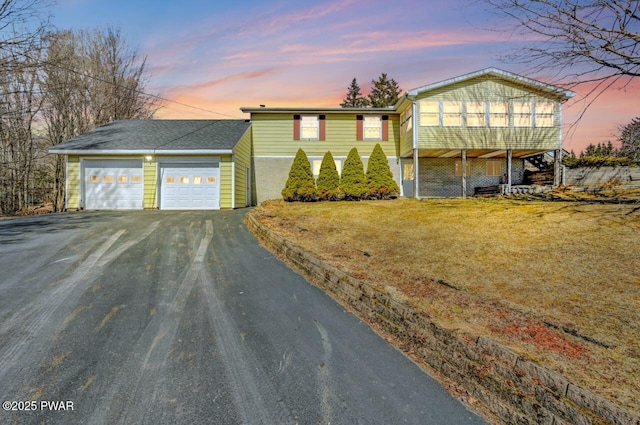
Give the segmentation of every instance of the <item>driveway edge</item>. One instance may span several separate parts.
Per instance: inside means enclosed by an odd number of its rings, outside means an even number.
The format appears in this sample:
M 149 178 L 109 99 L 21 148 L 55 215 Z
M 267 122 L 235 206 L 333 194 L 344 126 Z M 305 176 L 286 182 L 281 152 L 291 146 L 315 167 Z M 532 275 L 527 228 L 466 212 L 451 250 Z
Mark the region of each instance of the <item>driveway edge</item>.
M 472 338 L 459 336 L 433 323 L 428 317 L 396 299 L 386 291 L 349 275 L 299 247 L 262 225 L 250 212 L 245 217 L 245 224 L 258 240 L 269 250 L 292 266 L 306 278 L 324 290 L 337 301 L 355 311 L 361 318 L 374 325 L 393 341 L 398 348 L 453 383 L 448 386 L 456 392 L 462 391 L 462 398 L 475 408 L 489 413 L 504 423 L 529 424 L 599 424 L 640 425 L 640 419 L 618 406 L 586 389 L 574 384 L 561 375 L 520 356 L 506 346 L 486 336 Z

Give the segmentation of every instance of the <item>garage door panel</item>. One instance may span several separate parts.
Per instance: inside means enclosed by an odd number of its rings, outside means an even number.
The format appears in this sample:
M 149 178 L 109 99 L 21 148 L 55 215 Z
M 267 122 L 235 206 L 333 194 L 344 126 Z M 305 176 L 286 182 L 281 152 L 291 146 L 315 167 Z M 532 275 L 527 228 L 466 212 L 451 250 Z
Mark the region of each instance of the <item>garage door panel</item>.
M 220 209 L 220 195 L 219 178 L 220 170 L 218 161 L 206 164 L 200 163 L 189 164 L 171 163 L 162 164 L 160 180 L 161 184 L 160 197 L 161 209 Z
M 143 172 L 141 160 L 84 160 L 84 184 L 85 194 L 84 201 L 86 209 L 143 209 Z

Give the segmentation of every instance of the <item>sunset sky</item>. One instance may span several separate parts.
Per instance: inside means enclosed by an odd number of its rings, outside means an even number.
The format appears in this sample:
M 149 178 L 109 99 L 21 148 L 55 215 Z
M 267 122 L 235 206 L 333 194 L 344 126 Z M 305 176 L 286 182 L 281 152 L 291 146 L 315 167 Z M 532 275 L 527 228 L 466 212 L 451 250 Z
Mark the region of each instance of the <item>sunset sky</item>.
M 151 76 L 147 90 L 179 103 L 167 102 L 157 118 L 249 118 L 238 109 L 242 106 L 302 106 L 337 107 L 344 97 L 351 79 L 355 77 L 366 95 L 372 80 L 384 72 L 397 81 L 403 91 L 492 66 L 554 84 L 553 77 L 530 74 L 524 66 L 501 59 L 527 42 L 500 30 L 508 24 L 499 20 L 482 1 L 440 0 L 397 0 L 392 2 L 377 0 L 216 1 L 196 0 L 169 1 L 111 0 L 59 0 L 52 9 L 53 21 L 57 27 L 83 29 L 109 25 L 119 27 L 130 44 L 146 55 Z M 587 144 L 615 140 L 618 126 L 640 115 L 640 80 L 621 89 L 615 87 L 597 99 L 577 125 L 569 132 L 569 128 L 583 109 L 584 103 L 572 101 L 564 107 L 565 149 L 580 152 Z M 578 91 L 578 100 L 586 88 Z

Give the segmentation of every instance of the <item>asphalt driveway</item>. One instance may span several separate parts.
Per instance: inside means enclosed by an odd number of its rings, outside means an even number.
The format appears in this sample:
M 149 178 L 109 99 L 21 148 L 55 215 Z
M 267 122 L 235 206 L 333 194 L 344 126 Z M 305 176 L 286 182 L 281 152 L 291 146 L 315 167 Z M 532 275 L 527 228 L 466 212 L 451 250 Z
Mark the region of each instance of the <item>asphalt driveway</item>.
M 245 211 L 199 212 L 86 212 L 0 220 L 0 401 L 4 403 L 0 416 L 1 424 L 377 424 L 475 424 L 484 422 L 445 392 L 440 385 L 351 314 L 260 247 L 241 222 Z

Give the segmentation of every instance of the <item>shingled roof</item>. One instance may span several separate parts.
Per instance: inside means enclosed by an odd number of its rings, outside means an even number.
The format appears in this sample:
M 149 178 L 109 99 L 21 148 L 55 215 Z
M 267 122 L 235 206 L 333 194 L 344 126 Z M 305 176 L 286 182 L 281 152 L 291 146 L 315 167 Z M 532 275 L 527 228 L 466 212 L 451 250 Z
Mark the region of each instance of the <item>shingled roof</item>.
M 53 147 L 48 152 L 59 154 L 84 154 L 97 153 L 104 154 L 165 153 L 172 154 L 193 152 L 198 153 L 230 153 L 251 124 L 248 120 L 118 120 L 95 129 Z

